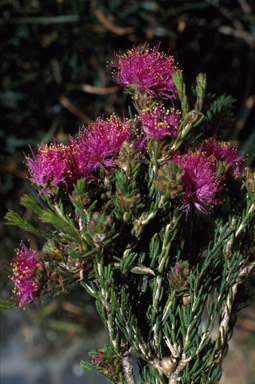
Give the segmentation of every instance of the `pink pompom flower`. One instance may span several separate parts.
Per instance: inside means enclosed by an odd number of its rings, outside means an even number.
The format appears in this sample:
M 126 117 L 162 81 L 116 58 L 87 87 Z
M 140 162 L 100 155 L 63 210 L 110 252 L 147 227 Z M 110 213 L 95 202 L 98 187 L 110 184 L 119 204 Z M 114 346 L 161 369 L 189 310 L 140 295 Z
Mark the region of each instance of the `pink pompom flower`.
M 244 155 L 238 155 L 238 151 L 237 150 L 234 146 L 233 144 L 224 142 L 218 142 L 214 139 L 216 138 L 211 138 L 203 143 L 202 147 L 202 151 L 206 153 L 207 156 L 213 156 L 219 161 L 225 162 L 227 170 L 231 170 L 232 168 L 232 174 L 233 176 L 237 174 L 244 158 Z
M 182 155 L 178 155 L 174 158 L 174 162 L 180 166 L 185 171 L 182 180 L 183 188 L 183 193 L 180 198 L 183 202 L 183 209 L 186 213 L 186 218 L 191 209 L 192 204 L 199 210 L 205 214 L 209 211 L 203 206 L 205 206 L 209 209 L 214 205 L 218 204 L 222 201 L 216 197 L 217 193 L 223 189 L 222 178 L 217 176 L 217 168 L 214 156 L 207 156 L 200 148 L 194 152 L 189 151 L 187 154 Z
M 35 300 L 38 296 L 40 292 L 40 283 L 36 277 L 37 271 L 41 265 L 38 261 L 39 256 L 36 252 L 29 249 L 23 244 L 22 244 L 20 249 L 16 249 L 16 253 L 13 257 L 13 261 L 9 264 L 13 270 L 12 274 L 11 279 L 14 284 L 14 288 L 13 292 L 19 301 L 19 306 L 24 306 Z
M 113 71 L 113 77 L 116 83 L 129 89 L 135 93 L 140 91 L 149 95 L 154 98 L 158 98 L 164 96 L 167 98 L 173 98 L 176 92 L 176 88 L 172 79 L 172 74 L 176 68 L 172 57 L 161 52 L 158 52 L 160 46 L 159 42 L 153 49 L 149 49 L 149 44 L 145 43 L 141 50 L 135 47 L 123 55 L 115 54 L 116 63 L 111 62 L 110 66 L 117 67 L 117 71 Z
M 148 108 L 141 111 L 139 116 L 142 123 L 142 126 L 147 138 L 151 137 L 157 140 L 163 139 L 166 135 L 172 136 L 176 136 L 179 130 L 180 116 L 175 110 L 168 111 L 170 110 L 165 111 L 163 107 L 158 105 L 152 109 Z
M 110 167 L 115 166 L 114 157 L 119 151 L 124 141 L 129 140 L 130 136 L 129 130 L 130 122 L 125 119 L 123 123 L 113 114 L 108 118 L 97 118 L 96 121 L 89 126 L 83 129 L 80 133 L 77 141 L 71 138 L 72 147 L 76 149 L 73 152 L 74 160 L 81 171 L 84 167 L 88 169 L 92 172 L 99 167 L 103 169 L 106 165 Z
M 83 163 L 83 167 L 79 168 L 76 157 L 77 145 L 69 143 L 67 145 L 52 143 L 49 145 L 43 145 L 42 147 L 38 147 L 37 155 L 36 157 L 32 151 L 34 159 L 32 159 L 28 156 L 26 157 L 28 170 L 30 174 L 30 181 L 40 188 L 42 188 L 40 193 L 48 193 L 48 188 L 62 184 L 65 186 L 66 190 L 69 188 L 81 178 L 89 175 L 89 169 L 88 164 Z
M 50 185 L 58 186 L 62 182 L 67 186 L 72 183 L 71 162 L 71 153 L 70 148 L 61 144 L 51 143 L 53 144 L 48 145 L 44 145 L 38 148 L 37 157 L 33 153 L 34 159 L 32 159 L 28 156 L 26 157 L 28 170 L 30 174 L 30 180 L 38 186 L 43 188 L 42 192 Z

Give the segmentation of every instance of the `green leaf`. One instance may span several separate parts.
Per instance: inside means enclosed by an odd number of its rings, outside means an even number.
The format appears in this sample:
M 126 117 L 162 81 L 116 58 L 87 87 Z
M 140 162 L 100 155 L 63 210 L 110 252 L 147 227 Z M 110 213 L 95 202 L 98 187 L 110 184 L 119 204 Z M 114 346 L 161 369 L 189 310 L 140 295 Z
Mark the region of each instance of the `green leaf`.
M 0 299 L 0 311 L 3 310 L 13 308 L 18 306 L 19 304 L 19 302 L 17 300 L 13 299 L 8 300 Z
M 21 205 L 25 206 L 25 207 L 30 209 L 34 211 L 39 217 L 42 215 L 43 209 L 37 202 L 33 196 L 25 194 L 25 195 L 22 196 L 20 200 Z
M 18 226 L 22 229 L 31 233 L 38 236 L 42 236 L 44 232 L 38 229 L 37 229 L 25 219 L 21 218 L 17 213 L 11 210 L 8 210 L 10 211 L 6 214 L 5 219 L 9 221 L 8 225 L 14 225 Z

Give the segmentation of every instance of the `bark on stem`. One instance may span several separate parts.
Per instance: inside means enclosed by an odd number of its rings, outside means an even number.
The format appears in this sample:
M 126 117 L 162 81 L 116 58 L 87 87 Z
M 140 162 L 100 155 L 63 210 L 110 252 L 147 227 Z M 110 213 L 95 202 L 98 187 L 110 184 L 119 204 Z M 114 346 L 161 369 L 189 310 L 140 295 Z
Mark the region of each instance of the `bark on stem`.
M 243 268 L 240 272 L 236 279 L 236 281 L 231 288 L 230 292 L 228 293 L 225 306 L 222 315 L 222 319 L 219 326 L 219 336 L 220 336 L 218 348 L 214 351 L 214 360 L 216 360 L 218 365 L 221 367 L 224 356 L 223 352 L 224 352 L 227 342 L 227 338 L 228 334 L 227 331 L 230 319 L 232 314 L 232 310 L 235 299 L 237 293 L 238 287 L 242 281 L 242 278 L 249 275 L 255 268 L 255 265 L 251 265 Z
M 122 364 L 123 370 L 125 377 L 126 380 L 128 384 L 137 384 L 133 370 L 133 366 L 131 358 L 130 359 L 129 355 L 122 358 Z

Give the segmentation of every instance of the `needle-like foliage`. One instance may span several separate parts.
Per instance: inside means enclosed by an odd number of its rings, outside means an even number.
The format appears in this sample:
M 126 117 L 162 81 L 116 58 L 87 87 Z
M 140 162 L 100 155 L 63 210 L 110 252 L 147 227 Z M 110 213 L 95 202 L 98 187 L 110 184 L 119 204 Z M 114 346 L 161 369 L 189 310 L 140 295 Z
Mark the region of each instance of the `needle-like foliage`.
M 207 137 L 205 126 L 219 128 L 223 109 L 217 108 L 216 112 L 207 111 L 204 102 L 206 90 L 206 76 L 200 73 L 197 77 L 196 100 L 192 107 L 188 101 L 182 72 L 176 68 L 171 57 L 159 52 L 159 44 L 151 50 L 146 43 L 140 51 L 134 47 L 127 55 L 116 55 L 114 81 L 124 86 L 132 96 L 135 109 L 130 121 L 118 119 L 114 114 L 104 119 L 100 118 L 80 131 L 77 137 L 70 137 L 65 147 L 55 144 L 39 148 L 33 159 L 26 158 L 32 182 L 44 204 L 28 195 L 22 197 L 21 204 L 35 212 L 41 222 L 46 224 L 45 230 L 38 229 L 11 210 L 5 217 L 9 222 L 44 238 L 43 257 L 23 246 L 16 254 L 11 265 L 15 274 L 11 278 L 15 286 L 15 299 L 22 307 L 35 299 L 39 303 L 39 295 L 65 293 L 68 283 L 77 282 L 95 299 L 96 307 L 109 335 L 110 344 L 90 352 L 90 362 L 81 361 L 81 366 L 87 370 L 94 370 L 113 383 L 137 384 L 130 354 L 137 354 L 141 382 L 153 384 L 217 384 L 222 374 L 222 364 L 236 320 L 236 315 L 247 299 L 246 278 L 255 268 L 252 252 L 254 246 L 255 196 L 254 174 L 250 171 L 246 173 L 243 166 L 244 156 L 239 154 L 233 144 L 218 141 L 209 129 Z M 163 104 L 169 97 L 174 107 L 168 111 Z M 15 301 L 1 302 L 1 308 L 13 307 Z M 181 111 L 176 110 L 175 101 L 181 106 Z

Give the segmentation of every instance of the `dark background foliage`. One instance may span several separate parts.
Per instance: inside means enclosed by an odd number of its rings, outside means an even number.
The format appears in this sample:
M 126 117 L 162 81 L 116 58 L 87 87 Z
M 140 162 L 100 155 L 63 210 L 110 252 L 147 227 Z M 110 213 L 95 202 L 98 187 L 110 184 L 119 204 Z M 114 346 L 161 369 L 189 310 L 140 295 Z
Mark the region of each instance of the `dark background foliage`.
M 1 78 L 0 101 L 0 117 L 1 209 L 1 218 L 10 207 L 30 219 L 32 213 L 24 210 L 17 204 L 22 193 L 33 193 L 24 163 L 24 153 L 30 153 L 29 145 L 35 149 L 37 144 L 48 143 L 54 137 L 59 141 L 65 141 L 69 133 L 75 135 L 83 124 L 89 124 L 97 116 L 110 114 L 113 108 L 118 115 L 128 115 L 127 106 L 129 99 L 112 80 L 110 68 L 105 63 L 114 60 L 114 52 L 124 52 L 134 45 L 142 46 L 146 40 L 152 47 L 161 40 L 161 50 L 169 51 L 183 71 L 188 93 L 192 99 L 192 86 L 199 71 L 207 74 L 208 92 L 218 95 L 229 93 L 235 100 L 233 111 L 235 121 L 228 117 L 224 137 L 239 144 L 241 150 L 250 154 L 247 165 L 254 165 L 255 157 L 255 72 L 255 0 L 186 0 L 149 0 L 145 1 L 133 0 L 126 1 L 122 0 L 0 0 L 0 74 Z M 29 236 L 17 228 L 6 226 L 2 219 L 0 223 L 1 249 L 1 260 L 7 254 L 12 257 L 14 247 L 19 245 L 20 239 L 27 240 Z M 7 297 L 12 287 L 6 273 L 1 280 L 2 297 Z M 29 237 L 34 249 L 40 249 L 40 240 Z M 77 317 L 67 319 L 72 323 L 77 323 Z M 56 316 L 56 309 L 49 313 Z

